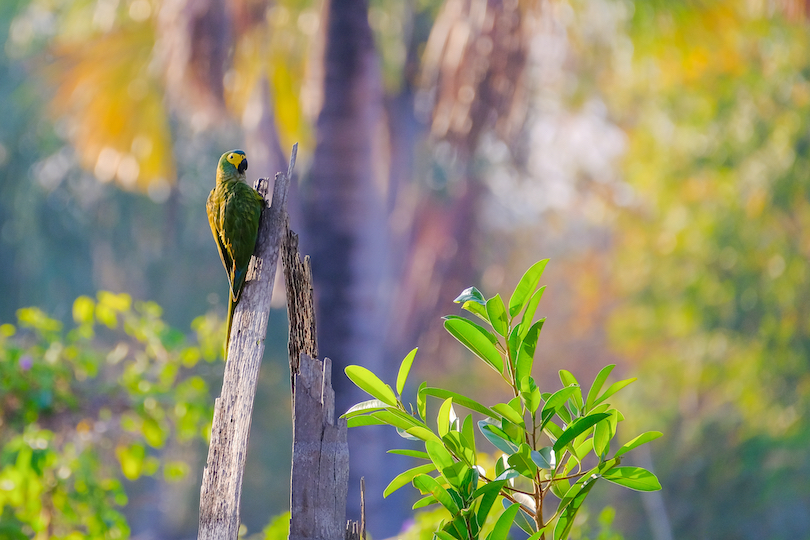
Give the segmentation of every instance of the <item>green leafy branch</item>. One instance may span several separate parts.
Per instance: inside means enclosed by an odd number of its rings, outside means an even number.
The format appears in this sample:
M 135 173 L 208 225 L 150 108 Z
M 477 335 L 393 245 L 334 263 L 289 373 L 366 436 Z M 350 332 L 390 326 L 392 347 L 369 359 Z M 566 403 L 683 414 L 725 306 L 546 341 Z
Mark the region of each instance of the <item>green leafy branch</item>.
M 476 540 L 487 530 L 486 540 L 504 540 L 515 523 L 535 540 L 568 538 L 575 516 L 598 479 L 639 491 L 652 491 L 662 488 L 654 474 L 638 466 L 619 466 L 625 453 L 662 435 L 658 432 L 645 432 L 611 453 L 611 443 L 624 416 L 606 401 L 636 379 L 625 379 L 605 386 L 614 364 L 600 370 L 586 394 L 572 372 L 560 369 L 559 376 L 563 387 L 554 392 L 540 392 L 531 374 L 539 335 L 545 319 L 533 320 L 545 287 L 538 284 L 548 260 L 542 260 L 528 268 L 506 304 L 498 293 L 487 300 L 475 286 L 464 290 L 455 301 L 486 325 L 453 314 L 444 318 L 445 329 L 484 363 L 498 373 L 514 397 L 507 402 L 486 406 L 466 395 L 422 383 L 416 392 L 416 406 L 404 403 L 401 396 L 418 349 L 412 350 L 401 363 L 395 391 L 367 369 L 356 365 L 346 367 L 347 376 L 374 399 L 358 403 L 344 414 L 350 427 L 384 424 L 394 426 L 403 438 L 422 442 L 426 450 L 398 449 L 389 452 L 426 461 L 397 475 L 384 490 L 384 497 L 410 483 L 424 496 L 412 506 L 416 509 L 439 503 L 452 517 L 441 523 L 434 535 L 442 540 Z M 484 417 L 476 422 L 479 432 L 502 454 L 490 473 L 478 464 L 473 413 Z M 434 430 L 428 425 L 427 397 L 441 399 Z M 455 407 L 462 407 L 470 411 L 463 419 L 457 416 Z M 496 518 L 496 502 L 500 500 L 506 509 Z M 548 495 L 553 494 L 558 501 L 555 506 Z

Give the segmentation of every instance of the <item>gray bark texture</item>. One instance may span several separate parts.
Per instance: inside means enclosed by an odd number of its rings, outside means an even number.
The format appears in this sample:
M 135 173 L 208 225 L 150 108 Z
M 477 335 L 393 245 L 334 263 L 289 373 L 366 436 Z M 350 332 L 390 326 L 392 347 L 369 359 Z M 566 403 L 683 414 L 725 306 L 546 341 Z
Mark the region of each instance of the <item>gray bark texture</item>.
M 289 323 L 289 354 L 293 404 L 293 450 L 292 454 L 290 540 L 340 540 L 344 538 L 358 540 L 364 537 L 364 520 L 359 523 L 346 523 L 346 503 L 349 473 L 349 457 L 346 420 L 342 419 L 335 420 L 335 394 L 331 384 L 332 364 L 327 357 L 321 362 L 314 357 L 318 352 L 311 270 L 308 257 L 302 261 L 298 252 L 298 236 L 288 229 L 282 247 L 286 286 Z
M 346 421 L 342 418 L 335 422 L 334 413 L 334 392 L 331 386 L 331 361 L 326 357 L 322 362 L 303 353 L 299 357 L 298 373 L 293 376 L 295 391 L 293 398 L 293 442 L 291 484 L 291 512 L 289 540 L 339 540 L 344 537 L 346 526 L 346 500 L 348 488 L 349 458 Z
M 221 395 L 215 402 L 211 439 L 207 463 L 203 473 L 200 503 L 198 540 L 236 540 L 240 523 L 239 514 L 244 467 L 247 453 L 253 406 L 260 365 L 263 354 L 272 289 L 279 257 L 282 238 L 286 231 L 286 200 L 289 183 L 297 152 L 297 144 L 293 149 L 287 174 L 277 172 L 273 189 L 272 206 L 262 214 L 257 243 L 240 300 L 235 310 Z M 259 191 L 267 190 L 267 179 L 260 179 Z

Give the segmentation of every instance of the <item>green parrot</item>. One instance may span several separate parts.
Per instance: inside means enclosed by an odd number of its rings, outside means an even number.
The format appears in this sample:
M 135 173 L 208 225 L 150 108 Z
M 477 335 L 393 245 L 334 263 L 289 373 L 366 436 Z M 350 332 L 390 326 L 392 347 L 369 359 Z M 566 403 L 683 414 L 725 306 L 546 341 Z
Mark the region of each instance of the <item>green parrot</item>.
M 256 244 L 260 217 L 265 204 L 263 197 L 252 187 L 247 184 L 245 172 L 248 166 L 246 155 L 242 150 L 232 150 L 223 154 L 219 161 L 216 174 L 216 185 L 207 198 L 206 209 L 209 223 L 218 248 L 221 259 L 227 273 L 230 285 L 226 340 L 224 355 L 226 359 L 234 310 L 245 282 L 248 266 Z

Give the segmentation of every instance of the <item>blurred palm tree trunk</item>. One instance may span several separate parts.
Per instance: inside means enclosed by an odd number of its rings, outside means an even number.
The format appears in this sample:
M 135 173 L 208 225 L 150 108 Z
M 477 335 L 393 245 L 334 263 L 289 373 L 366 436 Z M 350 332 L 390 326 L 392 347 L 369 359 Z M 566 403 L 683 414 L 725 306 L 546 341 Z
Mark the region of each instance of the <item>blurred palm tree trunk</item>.
M 305 203 L 304 220 L 306 224 L 305 251 L 311 253 L 316 301 L 320 352 L 333 360 L 336 412 L 341 413 L 351 405 L 367 398 L 349 382 L 342 372 L 346 365 L 359 363 L 385 378 L 392 369 L 384 363 L 384 330 L 386 326 L 387 298 L 382 286 L 388 270 L 387 183 L 387 144 L 381 75 L 372 34 L 368 21 L 368 6 L 364 0 L 330 0 L 325 7 L 326 35 L 323 70 L 323 101 L 316 127 L 317 142 L 309 179 L 301 186 Z M 351 468 L 348 508 L 349 515 L 359 513 L 359 474 L 366 476 L 368 526 L 374 535 L 387 535 L 398 521 L 394 515 L 380 510 L 382 492 L 387 480 L 380 464 L 386 449 L 379 430 L 362 429 L 349 432 Z
M 460 165 L 443 190 L 421 198 L 414 209 L 409 243 L 401 260 L 404 267 L 395 304 L 403 321 L 392 331 L 391 342 L 397 351 L 421 337 L 435 356 L 447 358 L 446 354 L 435 354 L 443 328 L 435 321 L 452 306 L 452 299 L 472 283 L 476 270 L 479 208 L 486 190 L 474 163 L 475 154 L 485 134 L 492 134 L 510 143 L 523 126 L 526 107 L 524 74 L 528 51 L 531 15 L 536 15 L 539 7 L 523 7 L 517 2 L 506 0 L 446 0 L 432 28 L 423 56 L 420 91 L 415 100 L 430 124 L 430 137 L 434 145 L 441 142 L 452 151 L 453 162 Z

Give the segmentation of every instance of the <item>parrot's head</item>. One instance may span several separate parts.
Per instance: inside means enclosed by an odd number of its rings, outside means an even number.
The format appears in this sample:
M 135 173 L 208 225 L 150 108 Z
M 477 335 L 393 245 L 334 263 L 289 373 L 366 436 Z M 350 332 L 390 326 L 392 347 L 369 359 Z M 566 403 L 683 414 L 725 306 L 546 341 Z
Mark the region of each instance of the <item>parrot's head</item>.
M 219 160 L 218 169 L 218 176 L 231 177 L 243 177 L 248 167 L 248 162 L 244 151 L 236 149 L 224 153 Z

